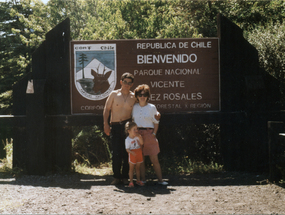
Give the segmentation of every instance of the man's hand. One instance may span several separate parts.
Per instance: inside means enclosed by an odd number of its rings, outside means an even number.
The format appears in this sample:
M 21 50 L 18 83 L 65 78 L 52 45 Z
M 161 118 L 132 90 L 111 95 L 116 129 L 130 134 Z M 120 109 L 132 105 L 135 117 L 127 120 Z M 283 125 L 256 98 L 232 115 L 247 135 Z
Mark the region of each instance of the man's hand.
M 110 135 L 111 130 L 109 125 L 107 124 L 105 124 L 104 127 L 104 131 L 107 136 L 111 136 Z

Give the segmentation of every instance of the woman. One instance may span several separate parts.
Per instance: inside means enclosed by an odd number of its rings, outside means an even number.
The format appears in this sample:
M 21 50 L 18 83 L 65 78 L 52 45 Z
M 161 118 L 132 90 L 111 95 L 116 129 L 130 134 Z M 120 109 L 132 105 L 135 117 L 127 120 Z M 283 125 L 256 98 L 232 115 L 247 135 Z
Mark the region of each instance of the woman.
M 143 147 L 143 155 L 149 157 L 153 165 L 154 170 L 158 178 L 158 184 L 165 185 L 169 183 L 162 181 L 162 176 L 160 164 L 158 158 L 158 154 L 160 151 L 158 141 L 156 138 L 156 134 L 158 130 L 159 125 L 159 121 L 158 121 L 153 117 L 157 114 L 157 110 L 155 105 L 148 103 L 150 95 L 150 89 L 148 85 L 143 84 L 138 86 L 134 91 L 136 97 L 138 101 L 133 107 L 132 116 L 134 121 L 137 125 L 139 132 L 142 136 L 144 144 Z M 145 181 L 145 166 L 144 161 L 141 165 L 141 178 L 144 183 Z

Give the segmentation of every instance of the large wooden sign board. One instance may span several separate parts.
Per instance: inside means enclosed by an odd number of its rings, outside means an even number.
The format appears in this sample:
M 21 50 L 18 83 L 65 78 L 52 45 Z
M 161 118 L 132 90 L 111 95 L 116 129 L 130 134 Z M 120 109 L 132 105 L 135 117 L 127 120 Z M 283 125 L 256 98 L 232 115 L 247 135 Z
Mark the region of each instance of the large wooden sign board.
M 132 73 L 135 78 L 133 89 L 140 84 L 149 84 L 151 91 L 151 95 L 150 102 L 156 105 L 157 109 L 162 113 L 190 112 L 201 111 L 220 111 L 220 89 L 219 66 L 219 42 L 218 38 L 188 39 L 170 39 L 124 40 L 102 41 L 71 41 L 71 104 L 72 114 L 102 114 L 106 100 L 111 91 L 121 87 L 120 82 L 121 75 L 126 72 Z

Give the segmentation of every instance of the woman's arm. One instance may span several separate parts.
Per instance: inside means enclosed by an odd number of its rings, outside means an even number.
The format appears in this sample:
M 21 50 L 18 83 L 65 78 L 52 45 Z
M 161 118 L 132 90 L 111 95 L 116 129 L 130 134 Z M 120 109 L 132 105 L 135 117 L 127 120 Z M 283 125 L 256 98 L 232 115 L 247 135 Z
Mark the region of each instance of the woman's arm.
M 154 135 L 156 135 L 159 127 L 159 124 L 155 124 L 154 122 L 154 133 L 153 131 Z

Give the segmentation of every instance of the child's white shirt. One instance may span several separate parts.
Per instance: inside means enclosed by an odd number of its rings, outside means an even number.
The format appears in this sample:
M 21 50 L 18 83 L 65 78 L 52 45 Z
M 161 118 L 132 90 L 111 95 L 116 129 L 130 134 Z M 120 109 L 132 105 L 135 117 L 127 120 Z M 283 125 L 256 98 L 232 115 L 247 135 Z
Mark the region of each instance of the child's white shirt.
M 134 149 L 138 149 L 140 148 L 139 139 L 138 137 L 131 138 L 128 136 L 125 140 L 125 148 L 128 149 L 132 150 Z

